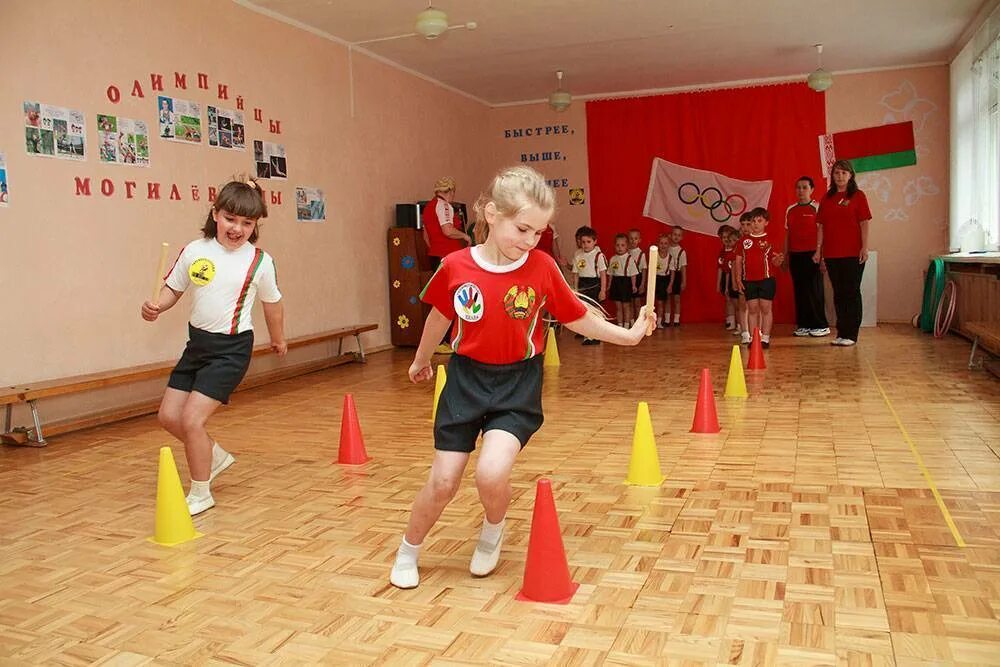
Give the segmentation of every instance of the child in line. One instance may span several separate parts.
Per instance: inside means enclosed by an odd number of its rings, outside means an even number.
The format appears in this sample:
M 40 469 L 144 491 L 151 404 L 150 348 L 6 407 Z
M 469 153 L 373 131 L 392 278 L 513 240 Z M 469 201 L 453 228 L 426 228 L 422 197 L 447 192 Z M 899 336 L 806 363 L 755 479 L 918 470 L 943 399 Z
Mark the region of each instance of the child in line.
M 796 203 L 788 207 L 785 218 L 785 251 L 792 279 L 796 314 L 796 328 L 792 335 L 800 337 L 806 336 L 821 337 L 829 335 L 830 331 L 825 312 L 824 280 L 820 266 L 813 258 L 818 239 L 817 218 L 819 204 L 812 198 L 814 183 L 810 176 L 802 176 L 796 182 Z
M 667 302 L 669 314 L 664 326 L 680 326 L 681 295 L 687 284 L 687 253 L 681 245 L 685 229 L 675 224 L 670 232 L 670 244 L 668 250 L 669 262 L 668 266 L 671 276 L 671 285 L 668 296 Z
M 169 378 L 158 413 L 159 421 L 166 430 L 184 444 L 191 481 L 187 504 L 192 517 L 215 506 L 209 482 L 235 462 L 235 458 L 218 444 L 206 431 L 207 420 L 221 404 L 226 404 L 249 367 L 254 340 L 251 313 L 255 296 L 260 295 L 272 348 L 281 357 L 288 351 L 284 335 L 284 311 L 273 258 L 255 246 L 259 233 L 258 221 L 268 216 L 263 191 L 252 179 L 230 182 L 219 191 L 202 229 L 203 238 L 186 245 L 167 275 L 157 302 L 144 301 L 140 312 L 145 320 L 154 321 L 173 306 L 189 288 L 193 291 L 188 344 Z
M 586 336 L 621 345 L 635 345 L 644 337 L 653 315 L 644 310 L 631 329 L 617 327 L 589 308 L 570 288 L 551 256 L 532 251 L 554 212 L 556 194 L 539 173 L 528 167 L 518 166 L 501 171 L 474 205 L 475 214 L 489 229 L 484 243 L 447 255 L 421 295 L 431 307 L 417 352 L 408 373 L 413 383 L 432 379 L 431 355 L 444 330 L 456 319 L 455 352 L 448 362 L 448 377 L 435 414 L 435 453 L 427 484 L 419 491 L 390 575 L 390 583 L 402 589 L 414 588 L 419 584 L 418 557 L 422 543 L 457 490 L 480 432 L 482 443 L 474 477 L 485 513 L 483 526 L 469 566 L 473 576 L 488 576 L 497 566 L 503 541 L 505 520 L 512 493 L 510 475 L 517 455 L 544 421 L 541 401 L 544 339 L 537 322 L 542 305 L 569 328 Z
M 741 336 L 741 343 L 744 337 L 743 334 L 751 335 L 748 322 L 748 313 L 746 299 L 742 291 L 738 290 L 739 296 L 737 302 L 737 326 L 732 334 Z M 737 235 L 735 251 L 738 250 L 743 240 L 749 236 L 751 232 L 751 223 L 752 213 L 748 210 L 741 215 L 740 220 L 740 229 Z
M 608 274 L 610 278 L 610 297 L 616 307 L 616 321 L 619 326 L 629 326 L 634 322 L 632 310 L 635 291 L 637 270 L 628 247 L 628 237 L 624 234 L 616 234 L 615 239 L 615 253 L 608 262 Z
M 655 300 L 656 324 L 658 329 L 666 328 L 668 322 L 667 301 L 671 286 L 671 274 L 669 270 L 669 257 L 670 237 L 669 233 L 662 233 L 658 238 L 658 257 L 656 271 Z
M 761 341 L 764 348 L 769 347 L 771 329 L 773 322 L 772 304 L 776 291 L 776 281 L 771 267 L 780 267 L 784 257 L 782 253 L 775 253 L 765 230 L 769 222 L 769 215 L 766 209 L 759 207 L 751 210 L 751 234 L 741 240 L 734 263 L 733 275 L 736 289 L 744 293 L 747 303 L 749 330 L 742 333 L 742 342 L 748 345 L 751 341 L 750 331 L 759 327 L 761 332 Z
M 632 313 L 638 313 L 641 306 L 645 304 L 645 282 L 648 266 L 645 252 L 642 247 L 641 232 L 636 228 L 631 228 L 628 233 L 629 252 L 637 269 L 636 284 L 632 302 Z M 633 324 L 630 320 L 629 325 Z
M 719 289 L 725 300 L 725 330 L 733 330 L 737 328 L 736 317 L 739 293 L 734 289 L 732 278 L 732 269 L 736 251 L 736 237 L 738 233 L 736 229 L 728 225 L 723 225 L 719 228 L 718 233 L 723 245 L 718 258 L 717 283 Z
M 578 249 L 575 254 L 572 272 L 574 276 L 574 289 L 588 298 L 598 303 L 603 302 L 607 296 L 608 280 L 607 272 L 608 266 L 605 256 L 596 243 L 597 235 L 596 231 L 588 226 L 581 226 L 576 232 L 576 237 Z M 600 345 L 600 339 L 584 337 L 583 345 Z

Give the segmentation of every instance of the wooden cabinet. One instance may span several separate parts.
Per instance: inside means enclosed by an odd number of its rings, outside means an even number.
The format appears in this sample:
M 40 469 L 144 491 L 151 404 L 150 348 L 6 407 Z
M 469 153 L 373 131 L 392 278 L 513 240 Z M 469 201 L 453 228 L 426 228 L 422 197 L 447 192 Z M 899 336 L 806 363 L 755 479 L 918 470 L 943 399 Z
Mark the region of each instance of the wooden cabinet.
M 420 301 L 420 293 L 432 274 L 425 244 L 423 240 L 421 230 L 409 227 L 390 227 L 387 234 L 391 343 L 398 346 L 418 346 L 425 319 L 431 309 Z

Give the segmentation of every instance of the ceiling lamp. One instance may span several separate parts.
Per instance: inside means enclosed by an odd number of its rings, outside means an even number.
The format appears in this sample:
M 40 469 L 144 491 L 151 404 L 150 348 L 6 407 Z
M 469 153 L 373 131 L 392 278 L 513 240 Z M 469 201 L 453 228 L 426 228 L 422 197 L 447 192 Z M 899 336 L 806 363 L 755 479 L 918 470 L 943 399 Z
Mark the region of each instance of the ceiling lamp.
M 815 44 L 817 50 L 818 58 L 818 68 L 807 76 L 807 86 L 817 92 L 823 92 L 830 88 L 833 84 L 833 78 L 831 73 L 822 68 L 822 57 L 821 57 L 823 46 L 822 44 Z
M 443 11 L 429 5 L 426 9 L 419 13 L 416 20 L 415 28 L 415 32 L 420 35 L 429 40 L 434 40 L 449 29 L 447 14 Z
M 558 112 L 564 111 L 571 105 L 572 98 L 569 92 L 563 90 L 561 86 L 563 75 L 563 70 L 556 71 L 557 81 L 557 89 L 550 94 L 549 99 L 549 104 L 552 109 Z

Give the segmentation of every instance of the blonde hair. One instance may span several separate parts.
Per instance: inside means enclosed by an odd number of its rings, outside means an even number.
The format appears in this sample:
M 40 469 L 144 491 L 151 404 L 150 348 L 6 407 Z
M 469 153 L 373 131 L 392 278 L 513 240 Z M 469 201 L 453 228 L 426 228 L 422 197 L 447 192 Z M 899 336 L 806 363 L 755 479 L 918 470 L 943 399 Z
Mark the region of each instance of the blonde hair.
M 436 181 L 434 186 L 435 194 L 440 193 L 444 193 L 454 191 L 456 186 L 453 178 L 449 177 L 442 177 Z
M 546 183 L 542 174 L 530 167 L 519 165 L 502 169 L 493 179 L 489 186 L 478 198 L 473 207 L 476 223 L 474 228 L 477 243 L 483 243 L 488 236 L 489 228 L 485 215 L 485 208 L 490 203 L 494 204 L 499 214 L 505 217 L 513 217 L 523 210 L 533 205 L 542 210 L 555 212 L 555 193 L 552 187 Z

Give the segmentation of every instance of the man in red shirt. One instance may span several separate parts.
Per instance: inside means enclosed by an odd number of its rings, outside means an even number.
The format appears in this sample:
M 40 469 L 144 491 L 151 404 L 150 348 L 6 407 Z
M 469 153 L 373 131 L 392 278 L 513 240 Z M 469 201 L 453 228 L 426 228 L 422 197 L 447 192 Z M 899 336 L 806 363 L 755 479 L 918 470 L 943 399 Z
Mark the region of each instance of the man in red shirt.
M 813 261 L 817 239 L 817 214 L 819 206 L 812 198 L 814 183 L 810 176 L 801 176 L 796 183 L 797 202 L 786 209 L 786 222 L 785 253 L 788 258 L 793 283 L 797 326 L 792 335 L 822 337 L 830 334 L 825 312 L 823 276 L 818 264 Z
M 768 211 L 761 206 L 751 211 L 751 234 L 740 239 L 734 264 L 734 281 L 737 291 L 743 292 L 747 303 L 749 329 L 760 328 L 762 346 L 769 347 L 771 325 L 773 324 L 772 302 L 776 292 L 776 282 L 771 265 L 780 266 L 784 256 L 780 253 L 775 253 L 766 233 L 765 229 L 769 221 Z M 751 343 L 750 331 L 744 331 L 742 335 L 742 343 L 747 344 Z

